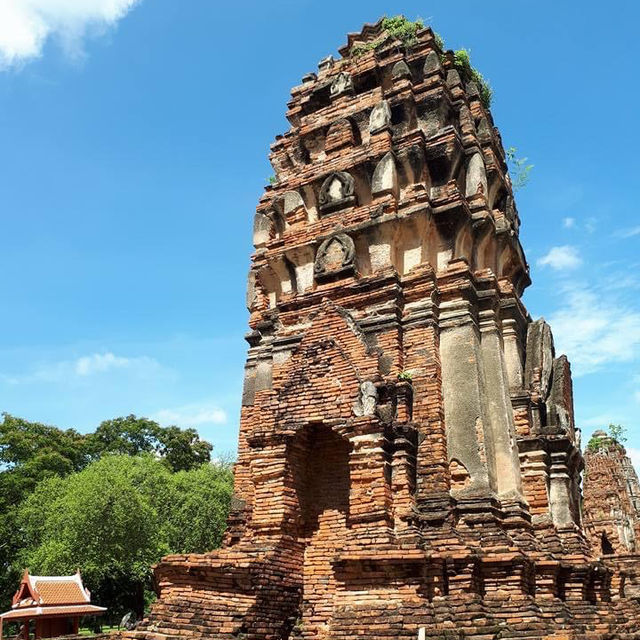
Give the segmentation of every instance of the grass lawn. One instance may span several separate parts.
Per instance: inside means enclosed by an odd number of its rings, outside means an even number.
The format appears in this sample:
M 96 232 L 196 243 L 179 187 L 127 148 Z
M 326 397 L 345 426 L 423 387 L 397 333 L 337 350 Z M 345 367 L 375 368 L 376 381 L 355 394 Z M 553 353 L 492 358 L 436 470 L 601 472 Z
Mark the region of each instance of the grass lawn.
M 95 632 L 88 628 L 79 628 L 79 635 L 86 636 L 91 636 L 95 635 Z M 107 633 L 119 630 L 119 626 L 111 626 L 105 625 L 101 627 L 103 633 Z

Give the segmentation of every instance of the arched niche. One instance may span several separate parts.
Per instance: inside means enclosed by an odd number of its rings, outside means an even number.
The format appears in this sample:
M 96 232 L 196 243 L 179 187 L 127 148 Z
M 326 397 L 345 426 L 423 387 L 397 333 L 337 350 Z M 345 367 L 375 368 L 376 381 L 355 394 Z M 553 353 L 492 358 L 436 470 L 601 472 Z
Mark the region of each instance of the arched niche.
M 297 287 L 295 267 L 287 257 L 283 256 L 269 262 L 269 264 L 259 270 L 258 275 L 258 280 L 264 291 L 268 299 L 270 308 L 274 308 L 283 295 L 291 295 L 297 292 Z
M 473 265 L 473 269 L 490 269 L 495 275 L 497 272 L 497 242 L 493 228 L 487 224 L 481 231 L 477 240 L 474 252 Z
M 472 262 L 474 240 L 470 222 L 465 222 L 458 227 L 455 237 L 455 244 L 453 256 L 456 259 L 465 259 L 470 266 Z
M 286 256 L 289 262 L 292 266 L 295 272 L 296 288 L 297 292 L 307 291 L 313 288 L 313 284 L 314 278 L 313 274 L 314 262 L 314 252 L 312 247 L 308 246 L 304 246 L 286 252 Z
M 355 246 L 353 240 L 346 234 L 338 233 L 324 240 L 319 247 L 316 256 L 314 267 L 314 274 L 317 280 L 319 280 L 342 277 L 353 274 L 355 267 Z
M 305 203 L 301 194 L 297 191 L 286 191 L 274 201 L 274 208 L 284 222 L 286 227 L 294 226 L 308 221 L 308 215 Z
M 499 253 L 497 268 L 498 274 L 497 272 L 498 278 L 506 278 L 515 285 L 521 276 L 522 270 L 522 266 L 518 254 L 512 246 L 507 242 Z
M 332 173 L 326 177 L 321 186 L 318 200 L 321 213 L 328 213 L 335 210 L 355 205 L 356 201 L 355 188 L 355 180 L 349 173 L 342 171 Z
M 451 222 L 438 222 L 431 216 L 427 229 L 427 239 L 428 261 L 436 272 L 442 271 L 446 270 L 449 262 L 453 259 L 454 255 L 456 235 L 456 226 Z
M 398 175 L 399 188 L 401 193 L 406 189 L 418 183 L 424 185 L 426 190 L 431 186 L 431 182 L 424 153 L 420 145 L 414 145 L 399 151 L 396 156 L 396 164 Z
M 328 153 L 347 147 L 357 146 L 360 142 L 359 137 L 359 132 L 350 119 L 343 118 L 333 123 L 332 123 L 327 132 L 325 143 L 325 151 Z
M 395 234 L 394 245 L 394 253 L 393 262 L 398 272 L 402 275 L 408 274 L 413 269 L 428 260 L 428 230 L 429 220 L 426 214 L 403 220 L 399 225 Z

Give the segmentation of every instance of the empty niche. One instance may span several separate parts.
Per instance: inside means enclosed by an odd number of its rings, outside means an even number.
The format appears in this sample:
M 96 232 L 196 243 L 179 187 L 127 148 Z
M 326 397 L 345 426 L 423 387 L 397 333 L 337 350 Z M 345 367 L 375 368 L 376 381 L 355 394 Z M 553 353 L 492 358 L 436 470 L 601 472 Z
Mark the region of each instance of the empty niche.
M 333 123 L 328 130 L 325 142 L 325 151 L 328 153 L 346 147 L 354 146 L 359 144 L 359 132 L 354 126 L 352 122 L 347 118 L 343 118 Z
M 427 231 L 427 241 L 426 239 L 428 257 L 428 261 L 436 272 L 446 270 L 449 262 L 453 258 L 454 242 L 455 237 L 453 225 L 448 223 L 439 224 L 431 217 L 428 224 Z
M 394 227 L 390 222 L 373 227 L 367 234 L 369 258 L 368 262 L 373 273 L 392 265 L 393 263 L 392 249 L 394 245 Z
M 299 293 L 311 289 L 313 286 L 314 262 L 314 257 L 312 248 L 307 246 L 302 248 L 296 249 L 287 253 L 287 258 L 292 265 L 295 271 L 296 289 Z
M 275 307 L 277 303 L 283 295 L 295 293 L 297 289 L 295 269 L 294 265 L 285 257 L 272 261 L 268 266 L 264 267 L 259 271 L 258 278 L 268 298 L 270 308 Z
M 318 205 L 313 185 L 307 184 L 301 187 L 303 198 L 307 211 L 307 217 L 309 222 L 314 222 L 318 220 Z
M 405 220 L 399 226 L 394 244 L 396 248 L 394 262 L 399 273 L 403 275 L 407 274 L 414 268 L 424 262 L 427 256 L 427 219 L 425 215 L 422 215 L 413 219 Z
M 307 426 L 297 433 L 287 448 L 288 465 L 291 475 L 291 483 L 295 492 L 297 512 L 293 518 L 298 523 L 300 537 L 307 537 L 320 527 L 346 528 L 349 514 L 350 472 L 349 462 L 351 445 L 349 441 L 322 424 Z M 325 513 L 331 517 L 325 518 Z
M 391 106 L 391 123 L 393 134 L 395 135 L 404 133 L 412 128 L 411 115 L 412 111 L 407 104 L 403 102 L 400 102 Z
M 396 157 L 396 166 L 398 173 L 398 180 L 400 193 L 411 185 L 420 183 L 426 187 L 430 186 L 430 181 L 423 151 L 419 145 L 412 145 L 411 147 L 401 150 Z
M 358 273 L 364 276 L 371 274 L 371 266 L 368 240 L 365 234 L 360 234 L 355 237 L 354 241 L 356 254 L 355 260 Z
M 458 229 L 456 235 L 455 242 L 454 257 L 457 259 L 464 259 L 470 266 L 472 262 L 473 244 L 473 237 L 469 223 L 463 223 Z
M 496 271 L 496 251 L 497 247 L 493 229 L 490 225 L 486 226 L 475 246 L 473 265 L 473 269 L 490 269 L 495 275 Z

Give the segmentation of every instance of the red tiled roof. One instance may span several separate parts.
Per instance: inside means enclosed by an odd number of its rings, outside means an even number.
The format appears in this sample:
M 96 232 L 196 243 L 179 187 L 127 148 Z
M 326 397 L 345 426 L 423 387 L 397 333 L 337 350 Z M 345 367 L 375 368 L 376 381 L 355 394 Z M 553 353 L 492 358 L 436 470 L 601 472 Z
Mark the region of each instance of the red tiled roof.
M 56 580 L 44 580 L 33 577 L 32 578 L 35 589 L 40 597 L 40 603 L 44 605 L 78 604 L 87 602 L 88 600 L 79 582 L 62 577 Z
M 17 608 L 7 612 L 0 614 L 0 619 L 4 620 L 32 618 L 47 616 L 56 616 L 99 615 L 106 611 L 106 608 L 88 604 L 81 604 L 79 605 L 61 606 L 29 607 Z
M 26 570 L 23 576 L 20 586 L 13 599 L 13 610 L 29 608 L 50 607 L 65 605 L 88 605 L 90 601 L 90 593 L 84 586 L 79 572 L 70 576 L 33 576 Z

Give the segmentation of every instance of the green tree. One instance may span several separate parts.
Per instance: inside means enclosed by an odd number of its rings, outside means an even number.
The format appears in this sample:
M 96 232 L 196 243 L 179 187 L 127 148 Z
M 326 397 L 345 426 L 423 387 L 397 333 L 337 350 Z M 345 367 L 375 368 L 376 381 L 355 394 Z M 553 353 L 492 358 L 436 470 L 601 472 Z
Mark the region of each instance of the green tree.
M 0 424 L 0 610 L 8 608 L 22 570 L 15 562 L 24 546 L 23 533 L 17 523 L 19 507 L 41 481 L 66 477 L 85 468 L 90 462 L 98 460 L 108 454 L 136 455 L 146 453 L 159 457 L 166 469 L 176 471 L 194 469 L 209 461 L 212 447 L 208 442 L 201 440 L 194 429 L 181 429 L 175 426 L 163 427 L 149 419 L 132 415 L 105 421 L 92 433 L 84 435 L 73 429 L 64 430 L 53 426 L 25 420 L 5 413 Z
M 63 476 L 83 468 L 89 460 L 86 437 L 72 429 L 62 430 L 57 427 L 29 421 L 3 413 L 0 425 L 0 493 L 0 507 L 16 504 L 43 479 L 54 476 Z
M 609 434 L 617 443 L 621 445 L 627 441 L 626 432 L 626 428 L 622 425 L 612 423 L 608 425 Z
M 173 499 L 167 518 L 170 526 L 168 544 L 173 552 L 203 552 L 220 546 L 226 525 L 226 521 L 231 497 L 233 479 L 231 466 L 227 464 L 213 465 L 209 464 L 190 471 L 182 471 L 173 475 Z
M 162 457 L 172 470 L 176 471 L 194 468 L 209 461 L 212 448 L 209 443 L 200 439 L 195 429 L 181 429 L 175 426 L 163 427 L 149 419 L 130 415 L 102 422 L 93 434 L 88 435 L 88 445 L 93 457 L 97 458 L 106 453 L 137 455 L 144 453 L 154 453 Z
M 0 607 L 3 611 L 8 608 L 20 576 L 20 571 L 13 563 L 23 544 L 22 535 L 16 523 L 17 510 L 22 500 L 32 492 L 39 482 L 43 480 L 67 475 L 82 468 L 89 460 L 85 437 L 72 429 L 62 430 L 55 427 L 22 419 L 3 413 L 0 425 Z
M 507 149 L 506 152 L 507 162 L 512 181 L 512 188 L 514 192 L 519 190 L 526 186 L 530 179 L 531 170 L 534 168 L 534 164 L 527 164 L 528 158 L 526 157 L 517 157 L 517 148 L 512 146 Z
M 141 615 L 150 589 L 151 566 L 168 552 L 205 551 L 219 546 L 224 528 L 231 496 L 231 474 L 229 468 L 206 464 L 194 469 L 173 473 L 166 464 L 149 454 L 138 456 L 106 455 L 80 472 L 64 478 L 52 478 L 42 482 L 20 508 L 18 521 L 26 545 L 16 564 L 20 567 L 27 566 L 35 572 L 58 574 L 74 572 L 79 566 L 96 602 L 109 607 L 111 619 L 116 619 L 131 608 Z

